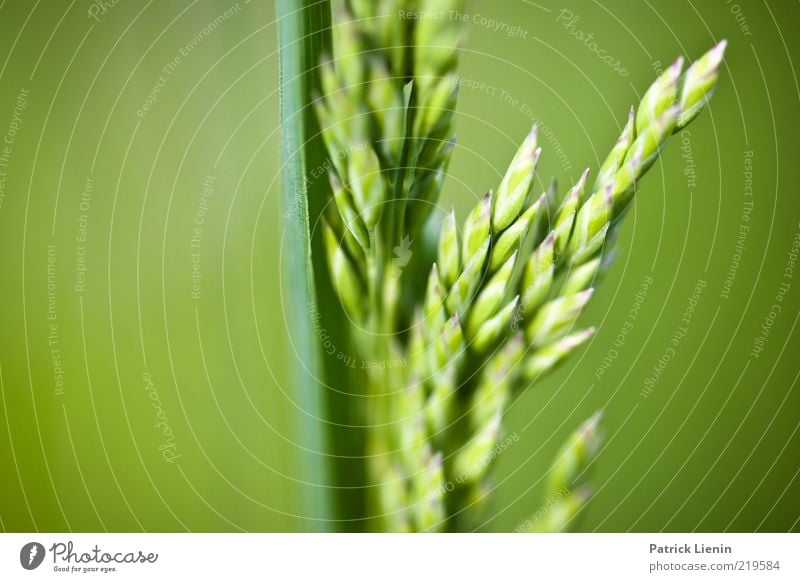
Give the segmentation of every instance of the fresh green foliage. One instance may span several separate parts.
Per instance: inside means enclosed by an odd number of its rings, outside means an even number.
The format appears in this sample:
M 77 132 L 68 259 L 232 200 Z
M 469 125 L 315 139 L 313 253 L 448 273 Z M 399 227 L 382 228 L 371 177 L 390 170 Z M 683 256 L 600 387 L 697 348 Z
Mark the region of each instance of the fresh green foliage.
M 323 455 L 325 438 L 323 429 L 318 421 L 323 407 L 319 382 L 323 365 L 319 358 L 311 323 L 308 317 L 308 306 L 316 301 L 315 277 L 310 259 L 312 251 L 309 227 L 310 219 L 317 212 L 311 203 L 306 179 L 310 168 L 318 164 L 324 153 L 324 147 L 315 136 L 316 120 L 305 110 L 316 84 L 315 65 L 326 41 L 325 33 L 330 17 L 325 5 L 305 0 L 279 0 L 278 6 L 281 70 L 281 126 L 283 170 L 283 206 L 289 210 L 285 214 L 288 252 L 285 263 L 285 280 L 293 291 L 287 302 L 287 317 L 296 324 L 291 327 L 291 340 L 305 359 L 293 361 L 293 368 L 303 414 L 299 416 L 302 448 L 306 452 L 300 459 L 303 480 L 307 483 L 327 484 L 329 480 L 328 466 Z M 321 493 L 308 487 L 304 490 L 305 506 L 313 519 L 314 529 L 325 529 L 331 518 L 331 501 L 324 487 Z M 303 44 L 300 51 L 297 43 Z
M 522 143 L 496 190 L 487 194 L 468 215 L 460 228 L 453 212 L 443 218 L 435 259 L 422 289 L 393 254 L 421 234 L 440 191 L 454 143 L 453 118 L 458 84 L 455 75 L 461 19 L 434 17 L 463 10 L 461 0 L 333 1 L 333 54 L 321 63 L 322 92 L 314 104 L 330 159 L 332 199 L 325 216 L 324 243 L 333 286 L 351 323 L 354 349 L 363 360 L 374 364 L 363 379 L 366 475 L 371 528 L 378 530 L 401 531 L 463 530 L 473 527 L 487 493 L 492 462 L 503 447 L 503 414 L 514 396 L 557 366 L 591 336 L 594 328 L 576 329 L 576 324 L 609 260 L 620 222 L 631 203 L 638 183 L 672 135 L 696 117 L 714 91 L 725 46 L 721 42 L 684 72 L 681 58 L 650 86 L 638 107 L 632 108 L 623 131 L 591 183 L 588 168 L 556 206 L 554 191 L 533 192 L 535 170 L 541 154 L 535 126 Z M 550 471 L 548 495 L 564 490 L 546 519 L 536 523 L 533 530 L 566 528 L 590 497 L 576 482 L 600 446 L 596 414 L 567 441 Z M 390 367 L 391 361 L 406 361 L 405 367 Z

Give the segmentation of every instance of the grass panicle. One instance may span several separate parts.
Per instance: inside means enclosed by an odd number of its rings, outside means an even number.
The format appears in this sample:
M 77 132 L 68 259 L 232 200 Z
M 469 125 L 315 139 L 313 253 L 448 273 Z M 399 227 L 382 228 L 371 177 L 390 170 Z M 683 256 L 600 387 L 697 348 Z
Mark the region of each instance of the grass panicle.
M 315 105 L 332 166 L 330 182 L 333 195 L 323 232 L 333 287 L 357 331 L 356 347 L 364 360 L 381 362 L 400 357 L 408 366 L 367 372 L 364 391 L 370 401 L 364 416 L 372 528 L 391 531 L 437 531 L 469 528 L 491 487 L 489 479 L 494 460 L 503 449 L 504 413 L 518 393 L 551 371 L 591 338 L 595 329 L 577 327 L 578 318 L 610 262 L 617 231 L 641 180 L 672 134 L 690 123 L 707 103 L 716 86 L 725 43 L 719 44 L 684 71 L 681 58 L 659 76 L 629 113 L 621 134 L 591 181 L 587 168 L 556 206 L 553 186 L 545 193 L 534 191 L 536 168 L 542 152 L 535 127 L 526 135 L 497 187 L 477 202 L 460 227 L 453 211 L 443 217 L 436 251 L 423 291 L 411 295 L 412 307 L 399 309 L 413 284 L 393 260 L 392 249 L 420 234 L 437 201 L 454 145 L 453 122 L 458 83 L 455 71 L 462 33 L 459 18 L 424 17 L 425 13 L 450 14 L 463 10 L 462 0 L 372 1 L 335 2 L 332 56 L 321 64 L 322 90 Z M 599 414 L 589 419 L 564 443 L 549 474 L 547 495 L 556 496 L 546 517 L 526 530 L 565 530 L 589 498 L 588 489 L 579 482 L 600 447 Z

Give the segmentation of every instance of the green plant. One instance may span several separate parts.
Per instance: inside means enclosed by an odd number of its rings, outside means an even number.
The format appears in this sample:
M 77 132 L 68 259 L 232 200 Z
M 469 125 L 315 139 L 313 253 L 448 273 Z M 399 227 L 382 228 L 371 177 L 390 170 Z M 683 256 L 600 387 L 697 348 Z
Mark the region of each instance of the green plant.
M 309 182 L 308 177 L 312 168 L 324 159 L 324 145 L 315 136 L 318 132 L 315 119 L 307 104 L 319 85 L 315 70 L 317 57 L 329 45 L 326 32 L 330 24 L 330 10 L 328 4 L 301 0 L 279 0 L 277 4 L 280 51 L 281 93 L 280 108 L 281 122 L 282 190 L 287 238 L 288 255 L 284 264 L 283 279 L 292 292 L 287 301 L 287 317 L 296 324 L 289 327 L 291 341 L 303 358 L 293 361 L 294 380 L 298 388 L 298 401 L 304 412 L 300 417 L 300 443 L 305 453 L 300 460 L 301 478 L 308 483 L 328 483 L 330 470 L 324 456 L 325 446 L 324 426 L 317 420 L 323 416 L 324 401 L 318 378 L 323 377 L 324 363 L 320 359 L 307 307 L 316 301 L 317 281 L 324 284 L 325 278 L 318 268 L 315 276 L 309 227 L 310 218 L 320 213 L 319 201 L 326 195 L 318 183 Z M 333 511 L 331 497 L 306 488 L 304 505 L 317 520 L 312 521 L 315 529 L 325 530 Z
M 588 169 L 558 203 L 554 186 L 537 196 L 532 189 L 540 151 L 535 127 L 524 140 L 496 191 L 490 192 L 473 208 L 459 230 L 453 211 L 442 219 L 434 258 L 410 265 L 402 255 L 409 240 L 431 236 L 425 224 L 438 218 L 433 212 L 454 144 L 453 120 L 458 84 L 455 69 L 460 37 L 462 0 L 333 1 L 333 54 L 320 63 L 321 88 L 313 103 L 331 163 L 329 174 L 332 201 L 320 214 L 320 228 L 331 281 L 349 322 L 347 329 L 352 348 L 367 365 L 352 404 L 360 413 L 365 471 L 363 516 L 371 529 L 393 531 L 435 531 L 470 529 L 488 496 L 488 474 L 495 456 L 504 448 L 502 416 L 513 396 L 553 369 L 592 335 L 594 329 L 573 330 L 579 315 L 610 262 L 617 232 L 642 176 L 653 163 L 670 136 L 695 119 L 713 93 L 726 43 L 722 42 L 684 71 L 680 58 L 651 85 L 636 109 L 631 108 L 625 128 L 591 184 Z M 588 499 L 586 487 L 575 487 L 599 446 L 596 415 L 567 440 L 550 471 L 548 516 L 522 529 L 557 530 L 566 528 Z

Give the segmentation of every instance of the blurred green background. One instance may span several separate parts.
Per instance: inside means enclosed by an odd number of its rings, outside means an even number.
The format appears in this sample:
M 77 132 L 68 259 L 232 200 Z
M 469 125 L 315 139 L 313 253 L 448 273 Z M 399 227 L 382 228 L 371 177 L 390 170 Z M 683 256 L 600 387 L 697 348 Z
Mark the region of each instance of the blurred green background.
M 8 0 L 0 4 L 0 316 L 0 528 L 6 531 L 299 531 L 311 527 L 300 501 L 304 489 L 299 464 L 298 405 L 288 376 L 293 350 L 287 339 L 280 279 L 282 212 L 279 205 L 278 64 L 274 2 L 175 1 L 35 2 Z M 603 409 L 606 446 L 591 472 L 595 495 L 578 527 L 587 531 L 797 531 L 800 512 L 800 396 L 797 389 L 800 268 L 795 262 L 800 233 L 798 141 L 800 92 L 793 62 L 800 59 L 798 3 L 750 1 L 485 2 L 469 4 L 457 146 L 442 206 L 454 205 L 462 218 L 478 196 L 495 184 L 532 122 L 540 124 L 542 188 L 552 174 L 565 187 L 588 165 L 596 169 L 643 89 L 678 54 L 693 60 L 723 37 L 730 42 L 718 90 L 708 111 L 673 141 L 645 180 L 621 236 L 618 260 L 582 319 L 600 328 L 591 343 L 556 373 L 516 400 L 506 427 L 520 439 L 499 458 L 490 530 L 510 530 L 540 507 L 543 470 L 566 435 L 595 410 Z

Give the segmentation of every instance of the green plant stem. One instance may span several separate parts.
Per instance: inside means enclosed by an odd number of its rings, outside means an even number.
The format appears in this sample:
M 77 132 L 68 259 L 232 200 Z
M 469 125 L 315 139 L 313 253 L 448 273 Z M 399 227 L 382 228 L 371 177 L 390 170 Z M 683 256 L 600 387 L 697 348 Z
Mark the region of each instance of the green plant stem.
M 280 58 L 280 100 L 282 159 L 282 194 L 285 213 L 286 256 L 283 278 L 286 291 L 288 329 L 296 355 L 293 362 L 294 383 L 298 388 L 299 423 L 300 429 L 297 434 L 301 480 L 307 484 L 302 489 L 305 520 L 304 525 L 311 531 L 325 531 L 331 529 L 334 503 L 325 426 L 319 419 L 326 417 L 324 396 L 318 379 L 324 377 L 319 347 L 309 316 L 309 305 L 316 305 L 315 276 L 312 260 L 312 244 L 309 226 L 319 210 L 310 206 L 306 187 L 309 166 L 325 157 L 323 140 L 313 137 L 319 133 L 311 105 L 311 97 L 317 83 L 315 71 L 326 43 L 330 24 L 330 8 L 327 1 L 311 0 L 279 0 L 277 6 Z

